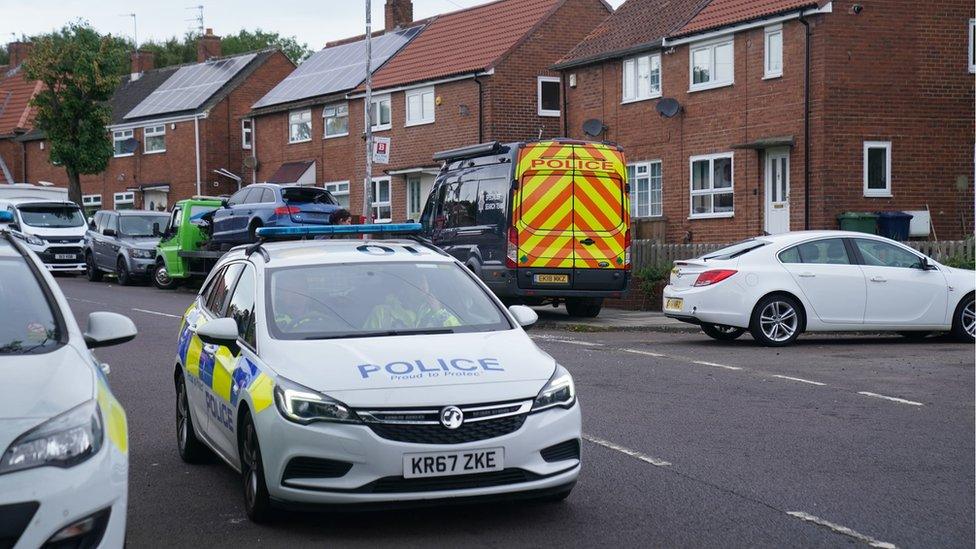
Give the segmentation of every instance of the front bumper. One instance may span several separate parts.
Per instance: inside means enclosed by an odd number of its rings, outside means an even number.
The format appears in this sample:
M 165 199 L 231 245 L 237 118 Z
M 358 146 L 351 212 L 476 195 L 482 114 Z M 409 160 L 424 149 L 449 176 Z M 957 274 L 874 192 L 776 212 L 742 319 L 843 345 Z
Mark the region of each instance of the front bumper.
M 155 268 L 155 257 L 150 259 L 128 257 L 128 267 L 131 274 L 139 276 L 150 276 Z
M 80 246 L 53 246 L 37 247 L 28 245 L 38 256 L 47 270 L 54 272 L 71 271 L 71 272 L 84 271 L 86 267 L 84 261 L 84 249 Z M 59 259 L 59 255 L 63 257 L 68 256 L 72 257 Z
M 662 310 L 665 316 L 689 323 L 699 325 L 703 323 L 748 328 L 751 316 L 752 304 L 748 293 L 734 281 L 724 281 L 713 286 L 676 288 L 671 285 L 666 286 L 662 293 Z M 668 300 L 681 299 L 681 309 L 668 309 Z
M 576 458 L 547 462 L 540 453 L 543 449 L 581 437 L 581 414 L 578 402 L 570 409 L 556 408 L 528 415 L 519 429 L 507 435 L 461 444 L 422 444 L 399 442 L 382 438 L 366 425 L 316 423 L 305 426 L 288 422 L 272 407 L 255 417 L 264 464 L 266 481 L 271 499 L 282 505 L 336 505 L 356 507 L 388 503 L 428 504 L 442 500 L 449 500 L 539 494 L 571 488 L 579 474 L 581 461 Z M 452 477 L 436 477 L 440 484 L 411 483 L 414 479 L 403 479 L 403 454 L 471 450 L 484 448 L 504 448 L 504 471 Z M 334 460 L 353 464 L 349 471 L 337 478 L 306 478 L 283 480 L 285 469 L 291 459 L 302 457 Z

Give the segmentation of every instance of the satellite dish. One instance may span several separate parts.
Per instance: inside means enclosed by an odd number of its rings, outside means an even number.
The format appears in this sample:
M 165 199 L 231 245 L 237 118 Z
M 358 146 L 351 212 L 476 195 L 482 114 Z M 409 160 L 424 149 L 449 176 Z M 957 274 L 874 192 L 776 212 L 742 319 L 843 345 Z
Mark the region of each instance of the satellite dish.
M 663 98 L 656 104 L 656 109 L 661 116 L 667 118 L 671 118 L 682 112 L 682 107 L 676 99 L 672 98 Z
M 600 119 L 587 119 L 582 125 L 582 129 L 584 133 L 592 137 L 597 137 L 603 133 L 607 128 Z

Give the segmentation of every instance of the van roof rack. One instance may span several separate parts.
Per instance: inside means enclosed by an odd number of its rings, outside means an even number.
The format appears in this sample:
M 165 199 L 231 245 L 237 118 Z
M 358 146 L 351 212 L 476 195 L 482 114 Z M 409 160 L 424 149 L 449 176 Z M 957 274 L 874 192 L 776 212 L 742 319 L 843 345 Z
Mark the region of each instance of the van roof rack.
M 452 149 L 438 152 L 434 154 L 433 160 L 440 161 L 455 160 L 495 154 L 502 152 L 502 144 L 496 140 L 489 142 Z

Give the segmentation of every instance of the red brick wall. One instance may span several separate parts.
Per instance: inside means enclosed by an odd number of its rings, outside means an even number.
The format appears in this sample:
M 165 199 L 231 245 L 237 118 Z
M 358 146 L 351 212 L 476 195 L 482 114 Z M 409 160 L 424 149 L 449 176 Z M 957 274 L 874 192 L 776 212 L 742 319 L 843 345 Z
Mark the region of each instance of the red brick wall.
M 17 183 L 23 182 L 23 161 L 21 145 L 11 139 L 0 139 L 0 156 L 10 172 L 11 175 Z M 0 170 L 0 180 L 5 180 L 4 174 Z

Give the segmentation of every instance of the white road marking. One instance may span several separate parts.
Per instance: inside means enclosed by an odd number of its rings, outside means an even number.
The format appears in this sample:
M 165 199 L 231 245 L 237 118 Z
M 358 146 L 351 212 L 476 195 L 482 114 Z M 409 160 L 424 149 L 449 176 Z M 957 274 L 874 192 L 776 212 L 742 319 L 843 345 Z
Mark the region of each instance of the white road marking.
M 774 374 L 773 373 L 772 377 L 804 383 L 819 386 L 824 386 L 827 384 L 820 382 L 814 381 L 801 378 L 787 376 Z
M 887 549 L 898 549 L 895 545 L 891 543 L 880 541 L 874 538 L 860 533 L 847 527 L 836 524 L 816 516 L 800 511 L 791 511 L 786 513 L 796 518 L 825 527 L 839 534 L 853 538 L 866 544 L 872 547 Z
M 641 452 L 624 447 L 603 439 L 586 434 L 581 435 L 587 441 L 624 454 L 655 466 L 662 467 L 670 466 L 671 463 L 645 454 Z
M 633 349 L 621 349 L 622 351 L 630 353 L 649 356 L 656 357 L 666 357 L 663 354 L 646 351 Z
M 107 303 L 96 301 L 89 300 L 78 298 L 72 297 L 68 297 L 66 296 L 67 299 L 75 301 L 93 304 L 100 305 L 107 305 Z
M 162 316 L 173 318 L 182 318 L 181 316 L 149 310 L 142 309 L 136 308 L 132 308 L 133 311 L 143 312 L 144 313 Z
M 722 364 L 704 361 L 692 360 L 691 363 L 702 365 L 721 368 L 731 370 L 742 370 L 742 368 L 740 367 L 731 366 Z
M 859 391 L 858 394 L 871 397 L 878 398 L 900 403 L 905 404 L 916 406 L 923 406 L 923 403 L 879 394 L 871 392 L 863 391 Z
M 584 341 L 565 339 L 567 340 L 557 339 L 552 341 L 576 345 L 593 347 L 597 346 L 601 346 L 603 344 Z

